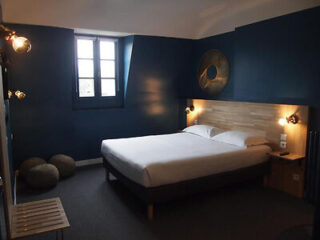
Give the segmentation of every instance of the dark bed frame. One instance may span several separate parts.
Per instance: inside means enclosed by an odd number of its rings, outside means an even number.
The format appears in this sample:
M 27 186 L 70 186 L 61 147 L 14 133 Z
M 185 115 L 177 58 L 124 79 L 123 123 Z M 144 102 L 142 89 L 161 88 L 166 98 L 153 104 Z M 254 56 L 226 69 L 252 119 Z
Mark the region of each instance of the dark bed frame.
M 148 219 L 153 220 L 153 211 L 155 203 L 163 202 L 188 195 L 204 192 L 218 188 L 250 180 L 254 180 L 260 178 L 262 178 L 270 173 L 270 163 L 266 162 L 252 166 L 232 171 L 220 173 L 185 181 L 154 187 L 145 187 L 129 179 L 112 166 L 107 159 L 103 157 L 103 165 L 105 168 L 106 176 L 106 180 L 110 181 L 109 173 L 116 177 L 119 181 L 142 200 L 147 203 L 148 209 Z

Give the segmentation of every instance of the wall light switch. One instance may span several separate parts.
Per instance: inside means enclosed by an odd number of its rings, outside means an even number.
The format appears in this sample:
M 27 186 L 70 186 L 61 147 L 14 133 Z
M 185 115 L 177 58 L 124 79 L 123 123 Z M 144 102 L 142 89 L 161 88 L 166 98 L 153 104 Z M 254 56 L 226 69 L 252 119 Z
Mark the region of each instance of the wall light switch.
M 286 141 L 287 139 L 287 134 L 280 134 L 280 140 L 282 141 Z
M 287 146 L 287 142 L 285 141 L 280 141 L 280 148 L 285 149 Z
M 296 181 L 300 181 L 300 175 L 298 174 L 293 174 L 293 180 Z
M 197 125 L 198 124 L 198 120 L 196 118 L 194 121 L 194 125 Z

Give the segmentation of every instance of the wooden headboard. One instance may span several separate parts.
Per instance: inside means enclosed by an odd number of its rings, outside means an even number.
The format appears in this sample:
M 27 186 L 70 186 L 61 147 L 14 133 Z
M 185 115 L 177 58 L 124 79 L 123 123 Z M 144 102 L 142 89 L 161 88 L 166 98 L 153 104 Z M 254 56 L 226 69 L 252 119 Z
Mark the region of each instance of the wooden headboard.
M 287 133 L 287 149 L 289 152 L 298 154 L 305 155 L 307 138 L 308 123 L 309 107 L 301 105 L 269 104 L 261 103 L 239 102 L 227 101 L 205 100 L 195 99 L 188 99 L 188 105 L 194 104 L 195 110 L 187 115 L 187 125 L 189 126 L 194 124 L 194 120 L 198 120 L 198 124 L 208 124 L 227 130 L 240 130 L 252 133 L 264 137 L 270 141 L 270 146 L 275 150 L 279 150 L 280 138 L 281 133 Z M 299 121 L 296 125 L 291 123 L 282 126 L 278 123 L 279 119 L 289 116 L 294 113 L 298 114 Z

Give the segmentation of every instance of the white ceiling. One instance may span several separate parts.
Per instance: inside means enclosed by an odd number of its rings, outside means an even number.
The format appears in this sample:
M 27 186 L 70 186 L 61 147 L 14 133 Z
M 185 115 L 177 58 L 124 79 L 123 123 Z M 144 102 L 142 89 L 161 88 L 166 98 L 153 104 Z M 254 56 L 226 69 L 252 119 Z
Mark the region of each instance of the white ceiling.
M 77 29 L 87 29 L 113 32 L 148 35 L 197 39 L 222 33 L 232 31 L 236 27 L 305 9 L 320 5 L 320 0 L 27 0 L 2 0 L 2 11 L 3 21 L 9 23 L 17 23 L 63 27 Z

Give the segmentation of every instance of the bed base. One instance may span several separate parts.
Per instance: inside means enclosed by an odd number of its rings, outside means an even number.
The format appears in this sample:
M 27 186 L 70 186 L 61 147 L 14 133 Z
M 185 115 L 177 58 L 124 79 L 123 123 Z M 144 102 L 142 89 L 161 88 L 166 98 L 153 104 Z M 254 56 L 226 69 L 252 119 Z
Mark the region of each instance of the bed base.
M 148 203 L 147 204 L 147 214 L 148 220 L 152 221 L 154 217 L 154 204 L 150 202 Z M 105 178 L 107 182 L 111 182 L 110 175 L 110 173 L 107 167 L 105 167 Z
M 124 185 L 139 198 L 147 204 L 147 215 L 149 220 L 153 220 L 154 216 L 154 204 L 156 203 L 168 201 L 188 195 L 204 192 L 218 188 L 250 180 L 258 179 L 270 174 L 270 163 L 266 162 L 245 168 L 240 169 L 233 171 L 216 174 L 191 180 L 182 181 L 182 182 L 147 188 L 129 179 L 112 166 L 107 159 L 103 157 L 103 165 L 105 169 L 106 177 L 106 181 L 110 182 L 110 173 L 113 175 Z
M 112 181 L 110 179 L 110 173 L 108 169 L 106 167 L 105 170 L 105 178 L 107 182 L 108 182 Z

